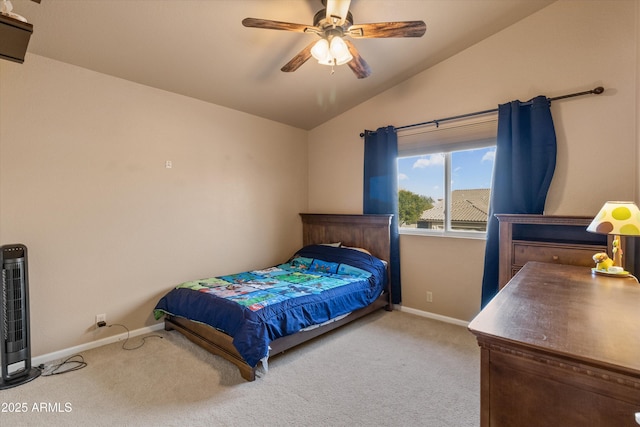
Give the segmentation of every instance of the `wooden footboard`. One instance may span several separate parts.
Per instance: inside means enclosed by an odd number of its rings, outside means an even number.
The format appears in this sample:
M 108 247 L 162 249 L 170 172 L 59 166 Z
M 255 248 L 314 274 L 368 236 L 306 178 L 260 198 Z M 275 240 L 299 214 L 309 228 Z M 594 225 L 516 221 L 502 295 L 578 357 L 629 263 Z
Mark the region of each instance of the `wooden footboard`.
M 321 214 L 300 214 L 303 222 L 303 246 L 314 244 L 341 242 L 343 246 L 349 246 L 367 249 L 371 254 L 388 263 L 390 258 L 390 231 L 391 215 L 343 215 Z M 175 316 L 165 315 L 165 330 L 175 330 L 181 333 L 191 341 L 210 352 L 224 358 L 237 366 L 243 378 L 248 381 L 255 380 L 256 368 L 248 365 L 233 346 L 232 337 L 208 325 Z M 303 331 L 271 341 L 269 356 L 273 356 L 355 320 L 383 307 L 390 311 L 392 309 L 390 284 L 384 293 L 369 306 L 354 311 L 344 318 L 307 331 Z
M 255 368 L 248 365 L 232 344 L 232 337 L 205 324 L 188 320 L 184 318 L 169 315 L 165 315 L 165 330 L 175 330 L 181 333 L 191 341 L 213 354 L 220 356 L 229 361 L 237 366 L 242 377 L 248 381 L 255 381 Z

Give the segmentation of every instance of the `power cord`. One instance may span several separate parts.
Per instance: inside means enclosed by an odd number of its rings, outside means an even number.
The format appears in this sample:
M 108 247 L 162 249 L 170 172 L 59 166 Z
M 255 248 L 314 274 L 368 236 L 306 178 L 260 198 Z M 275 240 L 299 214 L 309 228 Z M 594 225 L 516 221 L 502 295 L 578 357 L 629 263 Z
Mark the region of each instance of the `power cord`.
M 58 375 L 82 369 L 88 365 L 84 360 L 83 355 L 77 354 L 69 357 L 59 364 L 48 366 L 48 367 L 41 363 L 37 368 L 41 371 L 41 376 L 49 376 Z M 107 327 L 116 326 L 122 326 L 127 332 L 127 337 L 121 346 L 125 350 L 135 350 L 143 346 L 148 338 L 158 338 L 162 339 L 163 337 L 159 335 L 151 335 L 143 337 L 141 342 L 138 346 L 132 347 L 125 347 L 130 338 L 130 331 L 124 324 L 112 324 Z
M 127 334 L 127 337 L 123 343 L 122 345 L 122 349 L 127 350 L 135 350 L 141 348 L 145 343 L 147 338 L 158 338 L 162 339 L 163 337 L 159 335 L 150 335 L 143 337 L 142 338 L 142 342 L 138 345 L 134 347 L 126 347 L 126 345 L 130 338 L 130 332 L 129 330 L 125 325 L 121 324 L 111 324 L 107 327 L 118 326 L 122 327 L 126 330 Z
M 43 364 L 39 364 L 38 368 L 41 372 L 41 376 L 50 376 L 62 374 L 82 369 L 87 366 L 82 355 L 77 354 L 69 357 L 61 363 L 47 367 Z M 62 369 L 66 365 L 72 365 L 63 370 Z M 73 360 L 77 358 L 80 360 Z

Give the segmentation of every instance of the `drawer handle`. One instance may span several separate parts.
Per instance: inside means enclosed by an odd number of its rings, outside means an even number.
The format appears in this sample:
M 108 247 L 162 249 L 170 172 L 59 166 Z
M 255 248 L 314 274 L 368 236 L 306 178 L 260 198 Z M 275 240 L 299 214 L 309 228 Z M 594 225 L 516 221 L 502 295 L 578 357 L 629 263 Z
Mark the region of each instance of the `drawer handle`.
M 637 424 L 640 424 L 640 412 L 636 412 L 635 415 L 635 420 Z
M 554 261 L 558 261 L 559 260 L 559 256 L 555 255 L 553 255 L 552 258 Z

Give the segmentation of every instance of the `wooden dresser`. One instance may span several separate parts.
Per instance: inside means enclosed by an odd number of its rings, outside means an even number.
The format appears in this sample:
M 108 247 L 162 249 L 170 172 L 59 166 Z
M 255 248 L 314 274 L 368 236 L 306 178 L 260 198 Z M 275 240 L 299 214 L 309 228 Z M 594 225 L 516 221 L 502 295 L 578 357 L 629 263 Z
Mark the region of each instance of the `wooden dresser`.
M 590 268 L 535 262 L 530 262 L 509 282 L 469 325 L 469 330 L 476 336 L 481 349 L 481 427 L 552 426 L 575 427 L 596 426 L 637 426 L 636 417 L 640 418 L 640 287 L 633 278 L 615 278 L 592 274 Z
M 596 252 L 607 252 L 607 236 L 586 231 L 587 226 L 591 223 L 593 217 L 508 214 L 496 214 L 499 224 L 500 247 L 499 268 L 499 286 L 500 290 L 528 261 L 535 261 L 552 263 L 596 267 L 592 257 Z

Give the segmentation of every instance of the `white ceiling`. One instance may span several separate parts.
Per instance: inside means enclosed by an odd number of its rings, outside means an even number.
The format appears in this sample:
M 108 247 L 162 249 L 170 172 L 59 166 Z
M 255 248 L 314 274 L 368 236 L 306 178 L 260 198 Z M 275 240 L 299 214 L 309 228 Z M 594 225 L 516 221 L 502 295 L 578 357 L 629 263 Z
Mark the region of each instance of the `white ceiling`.
M 320 65 L 312 59 L 292 73 L 283 73 L 279 69 L 317 36 L 310 34 L 243 27 L 241 21 L 245 16 L 312 25 L 314 13 L 323 8 L 320 0 L 42 0 L 41 4 L 26 0 L 12 0 L 14 12 L 26 17 L 35 28 L 27 51 L 40 55 L 146 85 L 199 99 L 304 129 L 311 129 L 550 4 L 555 0 L 353 0 L 350 8 L 356 24 L 391 21 L 424 20 L 427 26 L 426 34 L 421 38 L 359 39 L 352 41 L 373 71 L 367 79 L 357 79 L 346 65 L 338 67 L 332 76 L 329 67 Z

